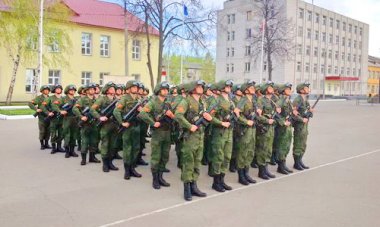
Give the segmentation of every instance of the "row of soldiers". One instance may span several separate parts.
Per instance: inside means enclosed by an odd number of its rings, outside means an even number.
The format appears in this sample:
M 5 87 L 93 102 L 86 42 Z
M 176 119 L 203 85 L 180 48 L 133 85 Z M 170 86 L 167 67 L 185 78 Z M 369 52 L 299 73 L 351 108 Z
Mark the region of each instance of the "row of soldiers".
M 48 147 L 49 129 L 54 152 L 61 149 L 61 138 L 64 137 L 64 146 L 67 157 L 76 156 L 74 149 L 77 132 L 80 127 L 82 165 L 86 165 L 86 156 L 89 151 L 89 162 L 99 162 L 95 156 L 100 143 L 100 150 L 104 172 L 118 169 L 112 162 L 120 149 L 123 153 L 124 171 L 124 179 L 128 180 L 132 177 L 141 177 L 136 168 L 141 158 L 147 132 L 151 135 L 151 158 L 150 165 L 153 178 L 152 187 L 156 189 L 171 186 L 162 175 L 169 171 L 166 167 L 169 157 L 170 148 L 174 143 L 178 161 L 177 166 L 182 169 L 181 179 L 184 184 L 184 197 L 188 202 L 193 196 L 206 197 L 205 193 L 198 188 L 197 182 L 202 164 L 208 165 L 208 173 L 213 179 L 212 188 L 220 193 L 233 188 L 225 182 L 225 176 L 228 170 L 238 173 L 238 182 L 245 186 L 256 182 L 249 174 L 250 167 L 259 168 L 258 177 L 267 180 L 276 176 L 268 170 L 268 163 L 278 166 L 276 171 L 284 175 L 294 172 L 285 165 L 293 137 L 293 146 L 294 168 L 298 170 L 308 169 L 302 159 L 306 150 L 306 144 L 308 132 L 308 122 L 314 113 L 308 101 L 309 83 L 298 84 L 296 90 L 299 95 L 291 103 L 292 85 L 288 83 L 277 85 L 269 81 L 260 85 L 251 80 L 235 87 L 232 80 L 224 80 L 211 85 L 199 80 L 190 83 L 173 86 L 166 82 L 162 82 L 155 87 L 152 96 L 147 97 L 148 89 L 140 89 L 143 85 L 136 81 L 128 81 L 123 88 L 111 82 L 106 84 L 101 90 L 102 96 L 96 97 L 97 86 L 92 83 L 83 89 L 84 94 L 77 100 L 74 95 L 76 90 L 75 86 L 70 85 L 65 88 L 65 97 L 56 96 L 63 90 L 60 85 L 55 85 L 51 91 L 55 95 L 47 96 L 50 90 L 48 86 L 41 86 L 42 95 L 33 100 L 29 105 L 38 112 L 41 148 Z

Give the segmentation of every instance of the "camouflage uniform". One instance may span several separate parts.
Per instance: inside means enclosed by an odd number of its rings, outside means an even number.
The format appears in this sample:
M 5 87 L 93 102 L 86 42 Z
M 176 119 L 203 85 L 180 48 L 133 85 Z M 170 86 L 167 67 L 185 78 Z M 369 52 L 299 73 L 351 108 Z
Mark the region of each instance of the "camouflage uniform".
M 68 158 L 71 156 L 76 157 L 78 157 L 74 150 L 76 143 L 77 136 L 79 128 L 78 127 L 78 123 L 77 118 L 74 114 L 71 108 L 63 117 L 63 130 L 64 142 L 64 146 L 66 153 L 65 157 Z M 63 92 L 67 95 L 63 98 L 63 102 L 61 107 L 66 104 L 72 107 L 73 108 L 75 104 L 76 100 L 75 98 L 68 95 L 68 91 L 71 90 L 75 90 L 76 92 L 76 87 L 73 85 L 69 85 L 65 88 L 65 92 Z M 61 110 L 63 110 L 62 107 Z
M 34 116 L 38 116 L 39 137 L 41 148 L 40 147 L 41 150 L 51 148 L 48 143 L 50 136 L 50 131 L 49 126 L 50 128 L 50 122 L 43 121 L 46 116 L 45 113 L 41 112 L 40 113 L 36 112 Z M 28 105 L 30 109 L 37 111 L 37 109 L 42 109 L 43 107 L 43 103 L 49 98 L 48 94 L 46 97 L 43 93 L 29 102 Z M 43 85 L 45 86 L 41 86 L 40 91 L 41 92 L 42 92 L 46 89 L 50 90 L 49 86 Z

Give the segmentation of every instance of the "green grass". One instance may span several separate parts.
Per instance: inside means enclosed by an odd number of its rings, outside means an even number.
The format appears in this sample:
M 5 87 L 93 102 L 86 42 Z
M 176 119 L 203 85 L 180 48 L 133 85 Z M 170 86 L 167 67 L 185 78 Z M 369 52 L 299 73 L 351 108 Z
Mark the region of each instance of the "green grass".
M 34 111 L 30 109 L 19 109 L 15 110 L 0 110 L 0 114 L 7 115 L 33 115 L 35 111 Z
M 28 102 L 13 102 L 9 105 L 12 106 L 27 106 L 28 104 Z M 6 102 L 0 102 L 0 106 L 8 106 L 4 103 Z

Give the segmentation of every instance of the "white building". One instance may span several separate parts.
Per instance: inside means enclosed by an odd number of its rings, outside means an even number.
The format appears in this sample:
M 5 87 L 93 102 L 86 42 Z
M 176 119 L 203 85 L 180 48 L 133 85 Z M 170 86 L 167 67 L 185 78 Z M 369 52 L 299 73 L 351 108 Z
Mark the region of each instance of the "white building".
M 277 0 L 283 3 L 283 13 L 291 22 L 294 35 L 294 55 L 291 60 L 279 59 L 273 61 L 274 69 L 272 73 L 272 80 L 279 83 L 288 82 L 295 84 L 306 81 L 311 82 L 312 93 L 322 94 L 325 87 L 325 94 L 337 95 L 346 94 L 366 94 L 368 73 L 368 53 L 369 25 L 300 0 Z M 258 83 L 260 75 L 261 58 L 252 58 L 250 37 L 255 28 L 257 32 L 260 28 L 259 18 L 255 16 L 255 0 L 231 0 L 224 2 L 224 8 L 218 12 L 217 40 L 216 73 L 217 79 L 232 79 L 239 83 L 252 78 Z M 267 80 L 266 62 L 264 56 L 263 81 Z

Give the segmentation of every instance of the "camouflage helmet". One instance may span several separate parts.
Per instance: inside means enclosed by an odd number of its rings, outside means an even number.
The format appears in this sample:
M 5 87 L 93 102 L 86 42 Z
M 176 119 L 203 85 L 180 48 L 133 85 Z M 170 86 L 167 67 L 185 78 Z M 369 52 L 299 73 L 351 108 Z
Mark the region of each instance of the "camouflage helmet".
M 71 84 L 69 85 L 67 85 L 64 90 L 64 93 L 67 94 L 69 94 L 67 93 L 71 90 L 77 91 L 77 89 L 75 85 Z
M 149 94 L 150 93 L 150 89 L 146 87 L 145 87 L 144 91 L 145 91 Z
M 59 89 L 63 90 L 63 87 L 59 84 L 55 85 L 54 84 L 51 88 L 51 92 L 54 93 L 56 92 L 54 91 L 58 88 L 61 88 Z
M 50 92 L 51 88 L 47 85 L 42 85 L 40 88 L 40 92 L 44 92 L 42 91 L 48 89 Z
M 307 82 L 303 82 L 305 83 L 298 84 L 296 88 L 297 93 L 299 93 L 300 94 L 302 89 L 305 87 L 309 87 L 310 85 L 311 84 Z
M 274 87 L 274 83 L 272 81 L 269 81 L 265 82 L 265 83 L 261 85 L 261 91 L 264 92 L 263 94 L 266 92 L 269 87 L 273 87 L 272 88 Z
M 262 89 L 260 88 L 262 88 L 261 85 L 262 84 L 256 84 L 255 86 L 256 92 L 261 92 Z
M 292 88 L 292 84 L 290 83 L 285 83 L 287 84 L 279 85 L 278 91 L 281 95 L 285 90 L 286 88 L 290 88 L 291 89 Z
M 112 87 L 116 88 L 115 87 L 116 85 L 111 81 L 106 84 L 104 86 L 101 90 L 101 93 L 104 95 L 106 95 L 108 90 Z
M 214 83 L 210 85 L 210 89 L 213 91 L 217 90 L 216 83 Z
M 125 89 L 129 89 L 134 86 L 135 86 L 139 87 L 140 85 L 140 83 L 134 80 L 131 80 L 127 82 L 125 88 Z
M 85 91 L 89 89 L 94 88 L 94 90 L 97 86 L 97 84 L 93 83 L 89 83 L 89 84 L 83 87 L 83 91 Z M 79 94 L 79 91 L 78 92 Z
M 124 85 L 122 84 L 115 84 L 115 89 L 125 90 L 124 89 Z
M 240 90 L 241 92 L 241 84 L 235 84 L 237 85 L 233 85 L 232 89 L 232 93 L 233 91 L 234 93 Z
M 203 80 L 195 80 L 197 81 L 193 81 L 184 85 L 184 88 L 187 93 L 191 93 L 198 85 L 200 85 L 204 88 L 206 84 Z
M 232 88 L 233 84 L 233 81 L 231 80 L 223 80 L 219 81 L 219 82 L 215 84 L 216 88 L 216 90 L 222 91 L 226 86 L 231 86 Z
M 172 94 L 174 93 L 174 89 L 175 91 L 176 89 L 178 94 L 178 87 L 176 85 L 172 85 L 174 86 L 171 86 L 169 91 L 171 95 Z
M 170 84 L 168 82 L 164 81 L 162 82 L 161 83 L 156 85 L 153 92 L 154 92 L 155 95 L 158 95 L 161 89 L 170 89 Z
M 256 82 L 252 80 L 250 80 L 246 82 L 241 85 L 241 89 L 240 90 L 244 93 L 248 88 L 252 86 L 255 87 Z
M 86 86 L 80 86 L 77 91 L 78 94 L 82 94 L 86 89 Z

